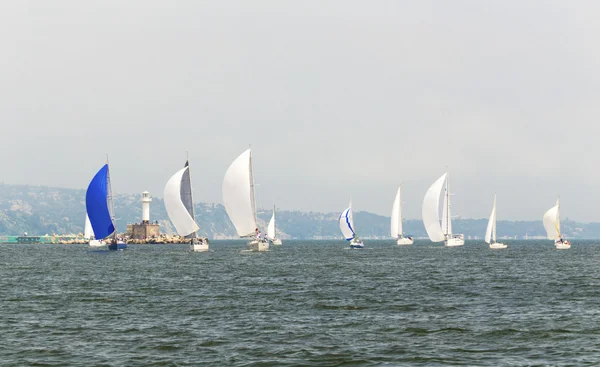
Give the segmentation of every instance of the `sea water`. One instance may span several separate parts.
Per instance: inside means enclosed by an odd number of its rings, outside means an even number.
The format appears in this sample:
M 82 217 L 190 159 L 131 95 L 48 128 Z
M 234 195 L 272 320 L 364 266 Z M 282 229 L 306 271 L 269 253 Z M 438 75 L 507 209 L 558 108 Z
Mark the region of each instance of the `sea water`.
M 551 241 L 507 241 L 509 249 L 492 251 L 482 242 L 468 241 L 464 247 L 449 248 L 419 240 L 413 246 L 396 246 L 393 241 L 367 241 L 365 250 L 348 250 L 345 241 L 287 241 L 265 253 L 247 253 L 244 241 L 212 241 L 210 253 L 190 253 L 186 245 L 131 245 L 126 251 L 112 252 L 76 245 L 0 245 L 0 366 L 187 366 L 210 365 L 237 366 L 327 366 L 466 365 L 470 366 L 588 364 L 600 364 L 600 242 L 574 241 L 571 250 L 556 250 Z

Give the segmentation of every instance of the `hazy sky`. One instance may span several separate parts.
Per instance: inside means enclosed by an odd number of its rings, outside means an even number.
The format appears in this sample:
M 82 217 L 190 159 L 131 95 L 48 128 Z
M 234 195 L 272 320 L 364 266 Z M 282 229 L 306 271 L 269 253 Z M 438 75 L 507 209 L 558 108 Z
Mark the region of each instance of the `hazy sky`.
M 454 215 L 479 218 L 489 216 L 494 191 L 498 193 L 498 220 L 540 219 L 560 193 L 562 216 L 583 221 L 600 221 L 600 83 L 600 3 L 593 1 L 281 1 L 155 1 L 60 0 L 54 1 L 5 1 L 0 6 L 0 99 L 1 143 L 0 178 L 3 182 L 85 188 L 109 153 L 113 192 L 136 193 L 146 190 L 161 197 L 167 179 L 184 164 L 186 151 L 191 155 L 195 201 L 221 202 L 221 183 L 228 164 L 252 143 L 258 204 L 307 211 L 342 211 L 352 197 L 354 208 L 389 215 L 397 184 L 404 182 L 404 217 L 421 218 L 421 202 L 428 187 L 449 168 L 453 195 Z

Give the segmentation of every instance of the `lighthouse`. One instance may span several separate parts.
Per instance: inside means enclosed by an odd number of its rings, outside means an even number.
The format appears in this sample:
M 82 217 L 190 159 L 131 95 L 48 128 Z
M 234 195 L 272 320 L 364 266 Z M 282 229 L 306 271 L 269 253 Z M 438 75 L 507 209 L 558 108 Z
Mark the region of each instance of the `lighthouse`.
M 127 229 L 126 236 L 133 239 L 140 239 L 144 240 L 149 239 L 156 238 L 160 236 L 160 231 L 158 222 L 152 223 L 150 221 L 150 204 L 152 200 L 148 191 L 144 191 L 141 196 L 142 208 L 142 219 L 141 223 L 128 224 Z
M 142 200 L 141 198 L 142 204 L 142 223 L 149 223 L 150 215 L 149 216 L 150 210 L 150 203 L 152 200 L 148 191 L 144 191 L 142 194 Z

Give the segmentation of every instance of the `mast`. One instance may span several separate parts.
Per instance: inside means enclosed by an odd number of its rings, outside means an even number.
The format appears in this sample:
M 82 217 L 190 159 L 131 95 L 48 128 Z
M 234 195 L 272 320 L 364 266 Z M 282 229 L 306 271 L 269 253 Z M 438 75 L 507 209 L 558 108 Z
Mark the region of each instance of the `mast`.
M 446 179 L 446 190 L 445 188 L 446 194 L 446 208 L 445 212 L 446 216 L 446 237 L 449 238 L 450 236 L 449 230 L 450 226 L 450 217 L 451 219 L 450 212 L 450 205 L 449 184 L 449 173 Z
M 110 176 L 110 172 L 109 165 L 108 154 L 106 158 L 107 172 L 106 181 L 107 187 L 107 202 L 111 220 L 115 228 L 114 232 L 113 233 L 113 240 L 116 245 L 117 241 L 117 230 L 114 211 L 112 192 Z
M 251 150 L 250 149 L 249 156 L 249 164 L 250 186 L 250 196 L 252 212 L 253 212 L 254 221 L 257 222 L 256 215 L 256 204 L 255 191 L 254 186 L 255 186 L 253 174 Z
M 560 197 L 557 197 L 557 208 L 556 223 L 556 227 L 559 240 L 562 236 L 560 230 L 560 205 L 559 201 Z
M 273 206 L 273 219 L 274 227 L 273 225 L 274 238 L 276 238 L 276 224 L 275 213 L 276 209 L 274 204 Z
M 187 173 L 188 188 L 189 192 L 190 208 L 189 213 L 195 223 L 195 216 L 193 196 L 192 184 L 190 167 L 189 162 L 189 155 L 187 151 L 186 153 L 186 162 L 184 166 L 184 167 L 188 167 L 187 171 L 182 179 L 183 180 L 185 180 L 185 176 Z M 197 238 L 197 235 L 196 230 L 189 235 L 193 242 L 193 239 Z
M 494 214 L 492 230 L 492 238 L 494 244 L 496 241 L 496 201 L 496 192 L 494 195 L 493 212 Z
M 402 200 L 401 191 L 402 185 L 400 185 L 399 188 L 398 192 L 399 196 L 399 206 L 398 213 L 399 211 L 398 226 L 398 233 L 401 238 L 403 238 L 403 231 L 402 212 Z

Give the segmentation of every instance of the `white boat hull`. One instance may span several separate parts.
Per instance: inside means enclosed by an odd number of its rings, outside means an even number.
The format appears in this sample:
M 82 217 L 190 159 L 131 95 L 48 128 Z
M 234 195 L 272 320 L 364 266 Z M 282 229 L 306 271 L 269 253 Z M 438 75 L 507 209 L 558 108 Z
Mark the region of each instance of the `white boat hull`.
M 362 240 L 353 239 L 350 243 L 350 248 L 353 249 L 360 249 L 364 248 L 364 244 Z
M 452 247 L 463 246 L 464 244 L 464 236 L 462 235 L 454 235 L 453 237 L 449 238 L 445 241 L 445 246 L 448 247 Z
M 198 238 L 194 238 L 190 244 L 190 251 L 195 252 L 205 252 L 209 250 L 209 242 L 207 238 L 205 237 L 202 237 Z
M 198 243 L 196 244 L 191 244 L 190 247 L 190 251 L 195 252 L 205 252 L 209 250 L 209 244 L 207 243 Z
M 272 245 L 282 245 L 282 240 L 278 238 L 274 238 L 271 242 Z
M 400 237 L 402 238 L 398 238 L 396 242 L 398 246 L 399 245 L 411 245 L 415 242 L 414 241 L 412 238 L 408 237 Z
M 571 245 L 571 244 L 569 241 L 565 240 L 559 241 L 561 240 L 556 240 L 555 243 L 556 249 L 570 249 Z
M 489 245 L 490 249 L 503 249 L 507 248 L 507 246 L 506 244 L 498 243 L 493 243 Z
M 90 240 L 89 242 L 89 246 L 92 247 L 102 247 L 106 246 L 106 243 L 102 240 Z
M 259 252 L 268 251 L 269 249 L 269 241 L 264 241 L 254 240 L 248 243 L 248 247 L 250 251 Z

